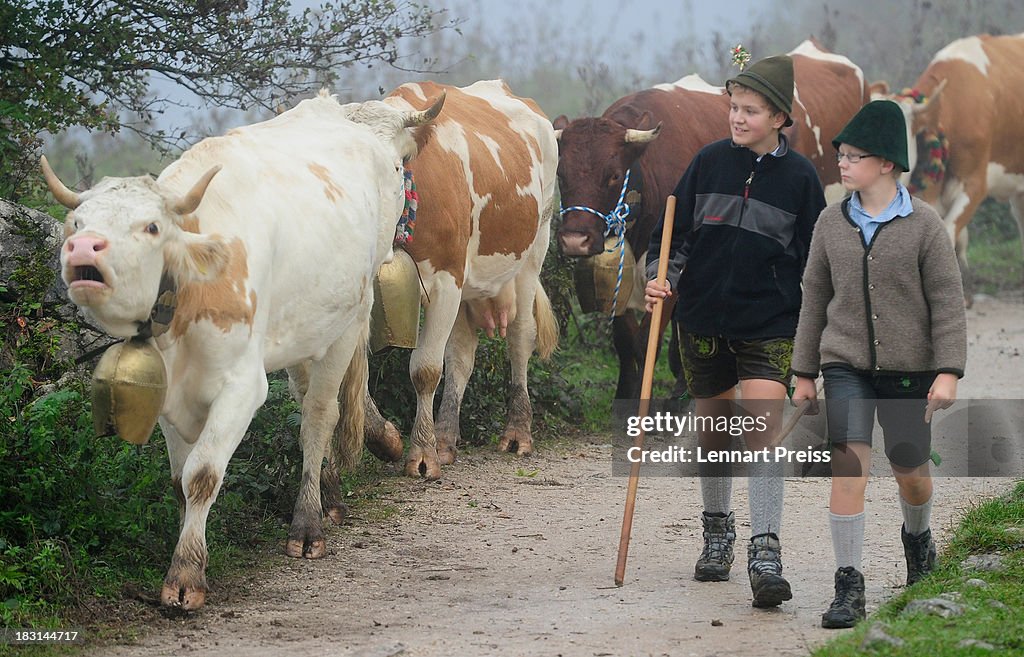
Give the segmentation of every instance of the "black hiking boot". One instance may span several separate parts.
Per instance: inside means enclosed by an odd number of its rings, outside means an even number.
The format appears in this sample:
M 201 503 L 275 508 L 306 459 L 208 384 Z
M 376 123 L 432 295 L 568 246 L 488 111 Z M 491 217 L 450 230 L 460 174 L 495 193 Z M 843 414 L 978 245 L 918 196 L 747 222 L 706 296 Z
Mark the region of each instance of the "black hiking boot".
M 901 533 L 907 565 L 907 586 L 914 584 L 934 569 L 936 562 L 936 547 L 929 528 L 922 533 L 915 535 L 908 534 L 904 526 Z
M 698 581 L 727 581 L 734 558 L 735 526 L 735 520 L 733 511 L 726 515 L 722 513 L 702 513 L 704 546 L 703 550 L 696 563 L 694 577 Z
M 773 607 L 792 598 L 791 586 L 782 575 L 781 549 L 778 537 L 772 532 L 752 537 L 748 546 L 748 573 L 753 596 L 752 606 L 760 608 Z
M 852 567 L 842 567 L 835 572 L 835 598 L 827 611 L 822 614 L 821 626 L 828 629 L 851 628 L 859 621 L 866 617 L 865 606 L 865 584 L 863 574 Z

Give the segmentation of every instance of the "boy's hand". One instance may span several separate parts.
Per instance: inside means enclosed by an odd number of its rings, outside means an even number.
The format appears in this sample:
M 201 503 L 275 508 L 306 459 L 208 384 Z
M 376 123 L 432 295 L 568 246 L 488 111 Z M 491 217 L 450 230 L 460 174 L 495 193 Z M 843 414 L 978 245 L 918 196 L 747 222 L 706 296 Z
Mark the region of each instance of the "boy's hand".
M 655 304 L 659 300 L 664 299 L 672 295 L 670 283 L 666 282 L 663 286 L 659 286 L 657 280 L 652 280 L 647 283 L 645 290 L 645 308 L 647 312 L 652 312 Z
M 958 378 L 955 374 L 947 373 L 940 373 L 936 377 L 927 395 L 927 404 L 924 419 L 926 423 L 930 423 L 934 411 L 949 408 L 954 402 L 956 398 L 956 394 Z
M 804 415 L 817 415 L 819 411 L 817 392 L 814 379 L 798 376 L 795 383 L 794 390 L 791 401 L 794 406 L 799 406 L 806 401 L 809 405 Z

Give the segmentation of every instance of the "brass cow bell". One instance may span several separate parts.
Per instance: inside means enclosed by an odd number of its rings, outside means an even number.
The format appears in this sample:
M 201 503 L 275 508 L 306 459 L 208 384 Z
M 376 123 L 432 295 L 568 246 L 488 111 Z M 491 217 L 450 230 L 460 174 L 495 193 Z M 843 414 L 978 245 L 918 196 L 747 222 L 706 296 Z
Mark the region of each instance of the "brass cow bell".
M 586 313 L 599 312 L 608 315 L 612 310 L 616 281 L 618 276 L 620 252 L 616 247 L 617 237 L 611 235 L 605 240 L 604 251 L 594 256 L 578 259 L 574 272 L 577 295 L 582 311 Z M 628 241 L 626 240 L 621 283 L 619 287 L 618 301 L 615 305 L 615 315 L 620 316 L 625 313 L 633 290 L 636 262 Z
M 167 387 L 167 378 L 162 356 L 156 347 L 148 340 L 134 338 L 111 346 L 104 353 L 96 367 L 92 379 L 92 408 L 94 429 L 98 437 L 116 434 L 129 443 L 140 445 L 147 443 L 153 431 L 165 400 Z
M 420 312 L 420 285 L 417 267 L 411 256 L 404 249 L 396 248 L 392 262 L 382 265 L 374 281 L 374 296 L 371 314 L 370 349 L 375 353 L 389 346 L 411 349 L 417 347 Z

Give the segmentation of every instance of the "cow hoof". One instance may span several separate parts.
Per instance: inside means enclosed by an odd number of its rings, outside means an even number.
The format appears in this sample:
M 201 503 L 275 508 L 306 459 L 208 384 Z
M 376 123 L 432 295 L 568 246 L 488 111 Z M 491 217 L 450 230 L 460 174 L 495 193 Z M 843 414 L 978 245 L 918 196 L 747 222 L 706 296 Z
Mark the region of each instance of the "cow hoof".
M 405 464 L 405 474 L 410 477 L 421 477 L 427 480 L 436 480 L 440 478 L 441 474 L 440 465 L 436 457 L 432 459 L 425 457 L 409 458 Z
M 181 609 L 187 611 L 197 610 L 205 605 L 206 589 L 201 587 L 183 585 L 176 582 L 170 583 L 165 582 L 162 588 L 161 597 L 161 603 L 164 607 Z
M 451 446 L 445 446 L 438 449 L 438 461 L 441 466 L 450 465 L 456 462 L 457 451 L 455 447 Z
M 326 553 L 326 540 L 321 538 L 310 540 L 288 539 L 285 549 L 287 555 L 294 558 L 300 558 L 315 559 L 322 558 Z
M 330 522 L 335 525 L 341 525 L 349 514 L 349 508 L 344 504 L 337 504 L 324 509 L 325 515 Z
M 385 462 L 397 462 L 401 460 L 404 452 L 404 446 L 400 432 L 397 429 L 391 422 L 386 421 L 383 434 L 379 436 L 368 437 L 366 444 L 368 450 L 376 457 Z
M 498 446 L 498 451 L 505 452 L 514 453 L 520 456 L 528 456 L 532 454 L 532 437 L 519 435 L 518 432 L 511 432 L 502 436 Z

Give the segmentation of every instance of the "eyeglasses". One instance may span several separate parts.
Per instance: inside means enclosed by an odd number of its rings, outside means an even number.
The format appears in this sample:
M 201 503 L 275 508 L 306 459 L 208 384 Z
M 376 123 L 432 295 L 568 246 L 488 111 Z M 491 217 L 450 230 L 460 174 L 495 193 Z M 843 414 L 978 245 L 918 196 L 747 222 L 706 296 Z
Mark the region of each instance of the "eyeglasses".
M 877 157 L 873 154 L 864 154 L 848 153 L 836 152 L 836 160 L 839 164 L 845 157 L 849 163 L 854 164 L 858 163 L 861 159 L 866 158 Z

